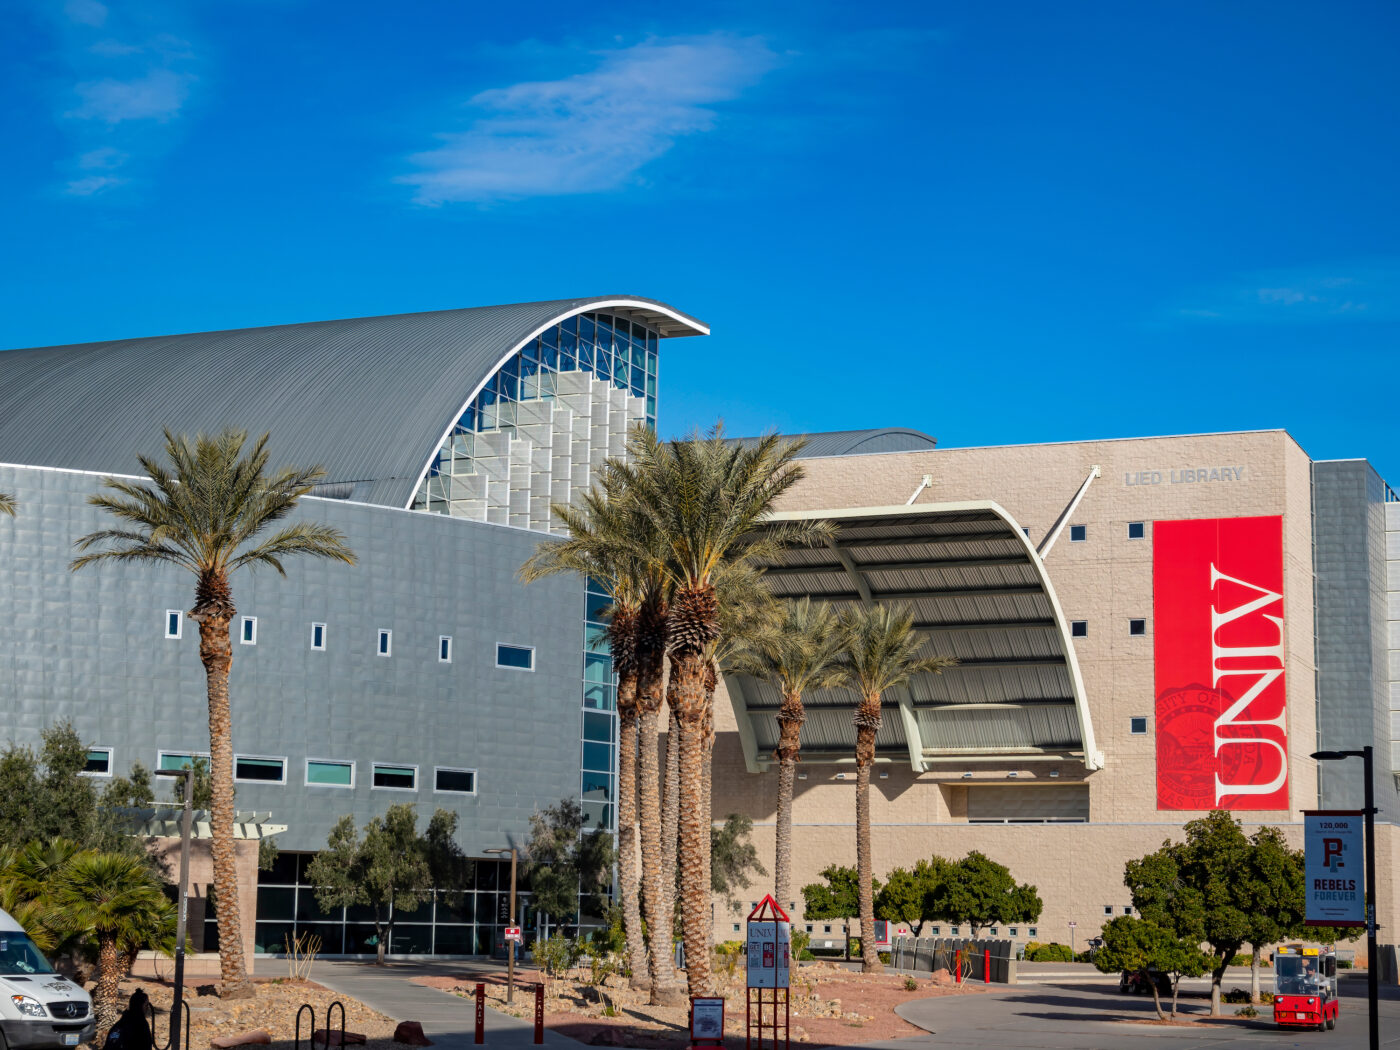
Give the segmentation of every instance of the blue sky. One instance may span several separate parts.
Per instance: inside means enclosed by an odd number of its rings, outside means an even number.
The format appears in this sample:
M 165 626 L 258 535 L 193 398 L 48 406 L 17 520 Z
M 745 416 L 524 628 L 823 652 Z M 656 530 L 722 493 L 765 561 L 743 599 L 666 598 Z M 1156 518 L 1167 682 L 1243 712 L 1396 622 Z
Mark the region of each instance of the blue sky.
M 389 6 L 346 0 L 20 0 L 7 6 L 0 46 L 7 164 L 0 165 L 4 237 L 0 346 L 31 345 L 617 292 L 659 297 L 712 323 L 714 336 L 668 344 L 662 362 L 662 430 L 677 433 L 723 416 L 731 432 L 914 425 L 955 446 L 1286 426 L 1315 458 L 1365 456 L 1400 485 L 1400 212 L 1397 208 L 1400 8 L 1392 3 L 893 3 L 489 4 L 419 0 Z

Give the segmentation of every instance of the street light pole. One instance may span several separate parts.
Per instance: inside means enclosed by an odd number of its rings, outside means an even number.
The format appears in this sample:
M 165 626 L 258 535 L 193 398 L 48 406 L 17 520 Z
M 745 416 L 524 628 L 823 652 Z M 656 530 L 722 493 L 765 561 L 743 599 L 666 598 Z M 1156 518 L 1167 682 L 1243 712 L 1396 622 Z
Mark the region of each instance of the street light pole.
M 1359 750 L 1313 752 L 1312 757 L 1318 761 L 1337 760 L 1358 757 L 1363 760 L 1364 780 L 1365 894 L 1368 961 L 1367 976 L 1368 984 L 1369 1050 L 1379 1050 L 1378 981 L 1378 955 L 1375 889 L 1376 873 L 1374 830 L 1375 801 L 1374 797 L 1373 746 L 1367 745 Z
M 181 822 L 181 843 L 179 873 L 177 923 L 173 998 L 171 1013 L 171 1029 L 169 1050 L 181 1050 L 181 1023 L 184 1006 L 183 1001 L 184 969 L 187 933 L 187 903 L 192 825 L 193 770 L 187 767 L 179 770 L 159 770 L 158 775 L 183 778 L 183 802 Z
M 518 853 L 515 847 L 505 849 L 497 848 L 484 850 L 490 854 L 502 854 L 509 853 L 511 861 L 510 873 L 509 926 L 514 928 L 517 924 L 517 871 Z M 508 979 L 507 1004 L 513 1004 L 515 978 L 516 942 L 515 938 L 508 938 Z

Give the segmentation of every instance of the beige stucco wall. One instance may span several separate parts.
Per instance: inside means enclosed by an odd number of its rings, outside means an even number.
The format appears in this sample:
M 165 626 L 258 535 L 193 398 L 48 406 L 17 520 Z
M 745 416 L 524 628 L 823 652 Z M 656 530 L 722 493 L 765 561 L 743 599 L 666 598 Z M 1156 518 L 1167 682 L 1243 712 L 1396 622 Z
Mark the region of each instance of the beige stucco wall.
M 210 839 L 194 839 L 191 844 L 187 925 L 188 953 L 204 952 L 204 926 L 208 894 L 214 880 Z M 251 974 L 254 964 L 254 925 L 256 914 L 259 843 L 255 840 L 240 840 L 235 841 L 242 941 L 247 969 Z M 177 838 L 158 838 L 151 841 L 153 853 L 166 866 L 171 883 L 178 883 L 181 839 Z
M 916 776 L 904 763 L 881 766 L 889 778 L 872 780 L 876 873 L 937 853 L 955 857 L 978 848 L 1038 886 L 1047 908 L 1037 925 L 1039 938 L 1068 941 L 1071 920 L 1080 939 L 1096 934 L 1109 905 L 1119 915 L 1130 900 L 1122 882 L 1123 863 L 1181 835 L 1181 824 L 1199 814 L 1158 811 L 1155 793 L 1152 524 L 1156 520 L 1282 515 L 1283 520 L 1284 598 L 1291 806 L 1287 811 L 1238 813 L 1249 829 L 1261 823 L 1283 825 L 1294 844 L 1301 845 L 1301 811 L 1316 806 L 1314 653 L 1310 462 L 1285 431 L 901 453 L 804 461 L 808 475 L 784 500 L 782 510 L 903 505 L 927 473 L 934 479 L 917 502 L 996 500 L 1040 542 L 1095 464 L 1102 468 L 1069 522 L 1088 526 L 1087 542 L 1072 543 L 1067 528 L 1044 561 L 1067 618 L 1088 620 L 1089 636 L 1074 640 L 1104 768 L 1088 774 L 1081 763 L 972 765 L 973 779 L 949 764 Z M 828 863 L 854 864 L 853 774 L 838 782 L 836 767 L 808 764 L 794 799 L 794 888 L 812 881 Z M 1060 825 L 968 825 L 966 821 L 967 784 L 1085 784 L 1090 788 L 1090 823 Z M 756 822 L 755 840 L 771 873 L 776 773 L 747 773 L 729 698 L 723 688 L 716 698 L 715 816 L 743 812 Z M 1389 860 L 1400 846 L 1387 828 L 1381 836 L 1381 921 L 1394 910 Z M 1238 480 L 1171 483 L 1171 471 L 1241 467 Z M 716 936 L 732 936 L 733 917 L 721 903 L 716 913 Z M 1127 539 L 1129 521 L 1147 522 L 1145 539 Z M 1129 636 L 1128 619 L 1146 618 L 1147 635 Z M 1130 734 L 1132 716 L 1148 717 L 1148 735 Z M 1160 472 L 1161 484 L 1130 484 L 1140 472 Z

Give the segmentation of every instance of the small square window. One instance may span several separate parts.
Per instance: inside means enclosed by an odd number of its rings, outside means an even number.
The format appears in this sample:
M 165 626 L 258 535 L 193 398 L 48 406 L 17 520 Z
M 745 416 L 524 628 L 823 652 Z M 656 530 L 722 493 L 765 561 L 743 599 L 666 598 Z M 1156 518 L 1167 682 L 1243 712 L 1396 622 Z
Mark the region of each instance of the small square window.
M 941 928 L 936 925 L 930 927 L 930 933 L 932 936 L 936 936 L 940 935 Z
M 1104 907 L 1104 915 L 1113 915 L 1113 906 L 1109 905 Z
M 1029 927 L 1028 930 L 1028 937 L 1034 938 L 1038 936 L 1038 927 Z
M 182 613 L 178 610 L 166 610 L 165 617 L 165 637 L 168 639 L 177 639 L 181 638 L 182 630 Z
M 1008 936 L 1015 937 L 1019 936 L 1019 932 L 1017 927 L 1009 927 L 1008 930 Z
M 378 655 L 388 657 L 392 655 L 392 631 L 388 629 L 379 629 L 378 633 L 377 648 Z
M 245 616 L 241 618 L 240 633 L 240 643 L 246 645 L 255 645 L 257 638 L 257 617 Z
M 440 636 L 439 641 L 439 654 L 438 658 L 440 662 L 447 663 L 452 663 L 452 640 L 451 636 Z
M 1145 619 L 1137 618 L 1129 620 L 1129 630 L 1130 636 L 1142 636 L 1146 634 L 1146 623 Z
M 813 924 L 805 924 L 805 933 L 811 934 L 814 930 Z
M 80 775 L 103 777 L 112 776 L 111 758 L 112 754 L 112 748 L 93 748 L 88 750 L 85 765 Z
M 306 776 L 305 781 L 308 786 L 354 787 L 354 762 L 347 761 L 308 759 L 306 765 Z
M 311 634 L 311 649 L 318 651 L 324 651 L 326 648 L 326 625 L 323 623 L 313 623 Z
M 434 791 L 441 793 L 474 794 L 476 790 L 475 778 L 476 774 L 475 770 L 440 767 L 435 767 L 435 774 Z
M 1124 916 L 1130 916 L 1133 910 L 1131 906 L 1124 906 L 1122 910 Z
M 988 929 L 988 935 L 994 937 L 998 936 L 998 930 L 995 926 Z
M 736 933 L 740 932 L 740 924 L 734 923 L 732 926 L 732 931 Z
M 417 766 L 400 766 L 375 763 L 372 769 L 372 786 L 376 788 L 411 791 L 416 790 Z
M 534 671 L 534 648 L 501 643 L 497 645 L 496 667 L 504 668 Z
M 1145 523 L 1141 522 L 1129 522 L 1127 526 L 1129 539 L 1142 539 L 1145 535 Z
M 956 926 L 952 926 L 949 931 L 951 936 L 958 936 L 960 932 L 960 927 Z
M 1146 735 L 1148 731 L 1148 718 L 1141 716 L 1130 718 L 1130 733 L 1133 735 Z
M 1076 620 L 1071 622 L 1071 636 L 1076 638 L 1083 637 L 1087 637 L 1088 632 L 1086 620 Z
M 242 782 L 285 783 L 285 759 L 246 756 L 236 755 L 234 763 L 234 780 Z
M 829 935 L 832 931 L 832 925 L 824 925 L 824 933 Z
M 1087 540 L 1087 525 L 1070 525 L 1070 540 L 1073 542 L 1083 542 Z

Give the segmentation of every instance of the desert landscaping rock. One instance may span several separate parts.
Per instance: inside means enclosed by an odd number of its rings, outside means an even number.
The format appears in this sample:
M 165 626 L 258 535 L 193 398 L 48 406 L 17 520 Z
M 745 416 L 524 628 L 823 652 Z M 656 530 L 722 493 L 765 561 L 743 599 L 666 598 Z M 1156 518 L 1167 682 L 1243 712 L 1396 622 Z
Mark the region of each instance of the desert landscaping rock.
M 419 1021 L 404 1021 L 399 1023 L 395 1030 L 393 1038 L 395 1042 L 411 1046 L 425 1047 L 433 1045 L 432 1041 L 427 1038 Z
M 236 1047 L 254 1045 L 271 1045 L 271 1034 L 261 1028 L 233 1035 L 211 1038 L 209 1045 L 217 1050 L 229 1050 Z

